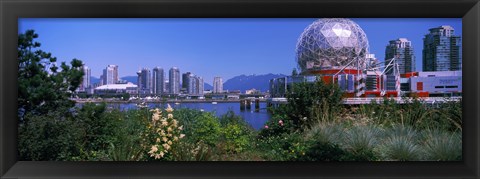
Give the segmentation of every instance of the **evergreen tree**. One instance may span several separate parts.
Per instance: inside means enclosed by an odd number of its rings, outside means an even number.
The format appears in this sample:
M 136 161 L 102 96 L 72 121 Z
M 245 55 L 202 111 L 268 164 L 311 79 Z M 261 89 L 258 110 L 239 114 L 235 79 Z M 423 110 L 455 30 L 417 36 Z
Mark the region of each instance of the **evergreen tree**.
M 34 40 L 39 36 L 32 30 L 28 30 L 23 34 L 19 34 L 18 43 L 18 60 L 19 64 L 18 73 L 18 114 L 21 122 L 25 122 L 24 116 L 28 113 L 35 115 L 47 114 L 51 110 L 68 109 L 74 106 L 74 102 L 69 99 L 74 91 L 78 88 L 82 80 L 84 73 L 82 69 L 82 61 L 74 58 L 70 63 L 71 67 L 64 62 L 59 66 L 56 65 L 57 59 L 50 54 L 52 53 L 44 52 L 38 48 L 42 45 Z

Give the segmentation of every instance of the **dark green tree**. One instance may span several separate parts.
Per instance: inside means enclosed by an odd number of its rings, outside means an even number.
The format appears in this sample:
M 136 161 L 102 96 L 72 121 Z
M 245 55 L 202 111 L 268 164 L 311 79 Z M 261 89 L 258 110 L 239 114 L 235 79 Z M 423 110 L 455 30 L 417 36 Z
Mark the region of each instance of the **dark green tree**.
M 74 91 L 79 87 L 84 73 L 81 69 L 82 65 L 82 60 L 74 59 L 70 62 L 70 66 L 63 62 L 57 67 L 57 59 L 51 55 L 51 53 L 45 52 L 40 49 L 41 44 L 35 40 L 39 36 L 32 30 L 28 30 L 23 34 L 19 34 L 18 43 L 18 60 L 19 64 L 18 75 L 18 112 L 21 122 L 24 122 L 24 116 L 28 113 L 35 115 L 47 114 L 51 110 L 68 109 L 74 106 L 74 102 L 69 99 Z

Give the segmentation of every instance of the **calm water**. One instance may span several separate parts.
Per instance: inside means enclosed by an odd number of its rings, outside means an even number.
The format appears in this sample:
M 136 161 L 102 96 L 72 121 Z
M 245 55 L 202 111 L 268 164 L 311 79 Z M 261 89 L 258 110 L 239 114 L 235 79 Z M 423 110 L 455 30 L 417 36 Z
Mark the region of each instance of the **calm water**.
M 220 116 L 226 114 L 230 110 L 234 111 L 235 114 L 240 116 L 250 124 L 253 128 L 258 130 L 263 127 L 265 123 L 271 116 L 267 111 L 265 102 L 260 102 L 260 108 L 259 112 L 254 112 L 254 103 L 251 104 L 252 110 L 240 110 L 240 106 L 239 102 L 233 102 L 231 103 L 220 103 L 216 104 L 208 103 L 178 103 L 180 104 L 169 103 L 174 109 L 185 108 L 201 110 L 208 112 L 214 112 L 216 116 Z M 137 108 L 136 104 L 132 103 L 121 103 L 119 104 L 111 104 L 111 106 L 124 110 L 129 109 L 135 109 Z M 148 107 L 152 109 L 155 108 L 166 108 L 166 104 L 154 103 L 149 103 Z

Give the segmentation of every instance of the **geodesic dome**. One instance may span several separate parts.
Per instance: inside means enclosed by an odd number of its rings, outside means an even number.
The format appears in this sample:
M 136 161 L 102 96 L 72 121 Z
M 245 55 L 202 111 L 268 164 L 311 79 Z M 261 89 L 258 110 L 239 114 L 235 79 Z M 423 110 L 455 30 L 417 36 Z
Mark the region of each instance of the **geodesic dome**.
M 333 68 L 341 68 L 345 66 L 354 67 L 365 65 L 365 57 L 368 52 L 369 45 L 366 35 L 360 26 L 351 20 L 342 18 L 322 18 L 314 22 L 305 29 L 298 40 L 296 48 L 296 57 L 298 66 L 302 72 Z M 358 58 L 359 62 L 352 62 L 352 60 L 357 60 Z

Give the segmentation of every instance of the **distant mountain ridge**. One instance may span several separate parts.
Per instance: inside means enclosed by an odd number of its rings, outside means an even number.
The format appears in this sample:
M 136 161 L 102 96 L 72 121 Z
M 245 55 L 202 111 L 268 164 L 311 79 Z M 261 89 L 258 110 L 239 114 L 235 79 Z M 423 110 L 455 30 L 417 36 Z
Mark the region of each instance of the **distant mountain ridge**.
M 269 81 L 274 78 L 286 77 L 285 76 L 287 75 L 281 74 L 276 74 L 268 73 L 270 74 L 258 75 L 242 75 L 236 76 L 224 82 L 223 86 L 224 90 L 230 90 L 228 91 L 236 90 L 240 90 L 243 94 L 246 90 L 255 89 L 262 91 L 260 92 L 265 92 L 269 90 Z

